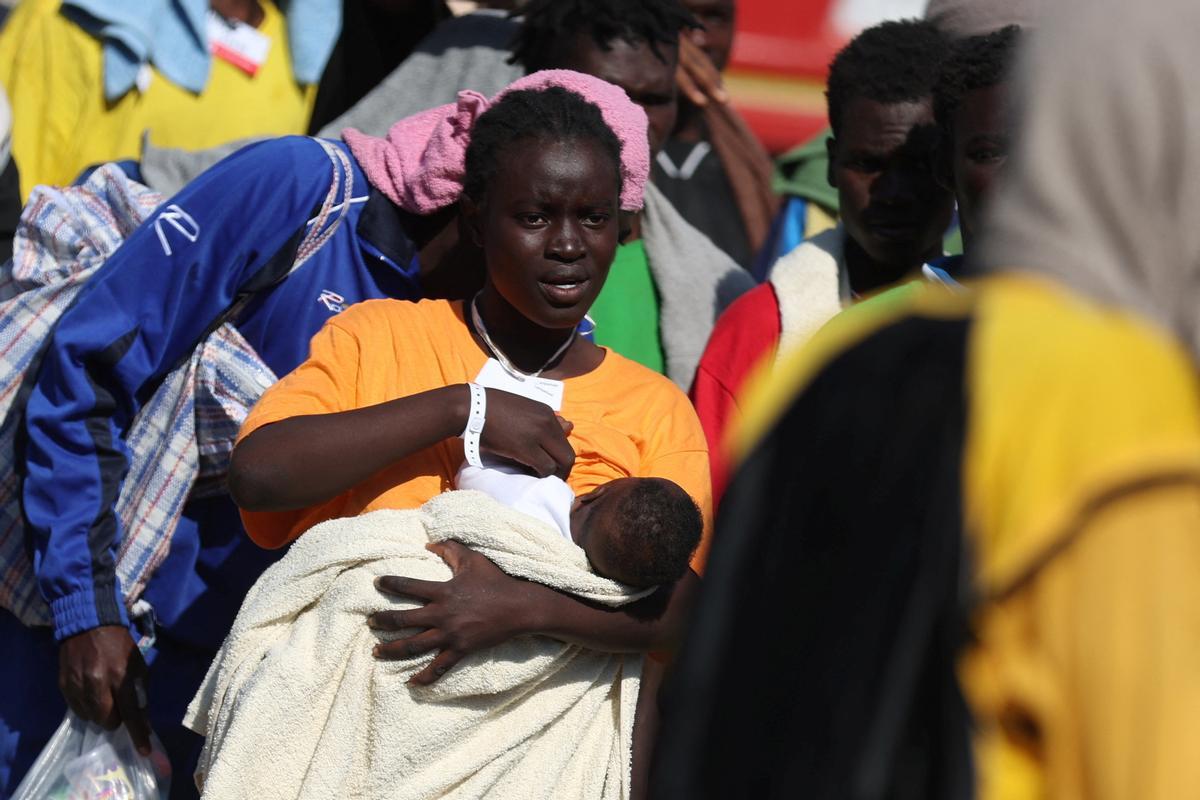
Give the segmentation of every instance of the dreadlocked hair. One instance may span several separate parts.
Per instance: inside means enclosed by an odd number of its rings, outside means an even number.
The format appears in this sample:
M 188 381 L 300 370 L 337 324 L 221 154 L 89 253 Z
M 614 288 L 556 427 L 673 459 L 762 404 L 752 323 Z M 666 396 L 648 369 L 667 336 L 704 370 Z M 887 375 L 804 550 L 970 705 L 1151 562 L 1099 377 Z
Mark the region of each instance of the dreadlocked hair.
M 689 561 L 699 544 L 703 530 L 703 520 L 700 510 L 692 498 L 678 485 L 665 479 L 643 479 L 621 499 L 615 514 L 620 521 L 619 534 L 613 538 L 614 560 L 619 566 L 620 574 L 610 576 L 631 586 L 642 588 L 674 582 L 683 576 L 689 567 Z
M 498 170 L 500 155 L 504 149 L 521 140 L 558 141 L 596 141 L 611 158 L 618 183 L 618 194 L 621 189 L 621 142 L 604 120 L 599 108 L 576 93 L 560 87 L 550 87 L 542 90 L 521 90 L 508 93 L 476 120 L 465 156 L 464 193 L 475 201 L 482 200 L 489 184 Z
M 954 44 L 942 67 L 934 92 L 934 114 L 939 129 L 949 142 L 953 137 L 953 118 L 966 94 L 977 90 L 988 88 L 1007 81 L 1015 62 L 1017 50 L 1022 34 L 1019 26 L 1011 25 L 990 33 L 967 38 Z
M 521 25 L 513 43 L 513 53 L 508 62 L 522 65 L 528 73 L 557 66 L 565 62 L 568 49 L 578 34 L 588 33 L 600 48 L 608 50 L 612 41 L 620 38 L 632 45 L 645 41 L 662 62 L 668 61 L 659 46 L 675 48 L 681 30 L 700 27 L 694 16 L 684 8 L 678 0 L 532 0 L 512 15 L 521 18 Z
M 836 138 L 842 121 L 841 116 L 846 106 L 855 98 L 863 98 L 882 103 L 894 103 L 918 101 L 931 95 L 950 41 L 931 23 L 919 20 L 887 21 L 862 32 L 836 55 L 830 66 L 827 91 L 829 121 Z

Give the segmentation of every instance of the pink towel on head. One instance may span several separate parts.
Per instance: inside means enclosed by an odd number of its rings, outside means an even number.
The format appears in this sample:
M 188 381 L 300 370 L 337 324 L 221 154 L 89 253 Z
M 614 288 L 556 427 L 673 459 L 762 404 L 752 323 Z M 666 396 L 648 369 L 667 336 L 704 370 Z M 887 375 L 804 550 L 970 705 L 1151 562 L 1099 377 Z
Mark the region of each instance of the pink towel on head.
M 650 170 L 647 117 L 641 107 L 633 103 L 622 89 L 592 76 L 567 70 L 547 70 L 534 73 L 512 83 L 491 101 L 470 89 L 459 93 L 457 103 L 444 105 L 396 122 L 384 138 L 370 136 L 352 128 L 342 134 L 369 181 L 403 209 L 418 214 L 428 214 L 456 202 L 462 193 L 466 152 L 475 120 L 508 92 L 559 87 L 576 93 L 597 107 L 621 144 L 622 191 L 620 201 L 622 210 L 635 211 L 642 209 L 644 189 Z

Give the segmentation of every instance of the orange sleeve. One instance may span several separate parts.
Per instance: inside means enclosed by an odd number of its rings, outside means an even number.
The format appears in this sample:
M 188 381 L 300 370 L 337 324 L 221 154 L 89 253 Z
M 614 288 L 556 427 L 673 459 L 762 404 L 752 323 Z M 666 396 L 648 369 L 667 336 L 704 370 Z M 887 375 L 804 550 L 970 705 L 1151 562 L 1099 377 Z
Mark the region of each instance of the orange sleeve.
M 668 479 L 676 483 L 690 495 L 700 508 L 704 522 L 704 529 L 701 542 L 692 559 L 692 567 L 697 573 L 701 573 L 708 554 L 713 526 L 711 483 L 707 448 L 703 432 L 695 413 L 683 395 L 670 386 L 673 394 L 677 396 L 670 407 L 652 409 L 653 416 L 646 419 L 646 426 L 653 431 L 643 465 L 642 475 Z
M 251 411 L 238 434 L 239 441 L 265 425 L 292 417 L 349 410 L 357 407 L 358 379 L 363 349 L 356 335 L 339 324 L 340 315 L 325 324 L 311 340 L 308 358 L 264 393 Z
M 362 348 L 357 336 L 339 324 L 340 315 L 325 324 L 312 340 L 308 359 L 264 393 L 247 418 L 238 435 L 239 442 L 263 426 L 292 417 L 339 412 L 356 408 Z M 329 510 L 341 500 L 336 498 L 320 506 L 281 512 L 258 512 L 240 511 L 243 523 L 251 539 L 261 547 L 272 549 L 287 545 L 316 521 L 339 516 Z

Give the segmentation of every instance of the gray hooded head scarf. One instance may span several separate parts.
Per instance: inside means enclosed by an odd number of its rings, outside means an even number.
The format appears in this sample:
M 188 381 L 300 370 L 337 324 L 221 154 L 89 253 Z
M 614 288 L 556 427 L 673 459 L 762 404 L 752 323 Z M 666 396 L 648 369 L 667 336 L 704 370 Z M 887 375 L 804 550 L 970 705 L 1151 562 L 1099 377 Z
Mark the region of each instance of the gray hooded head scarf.
M 975 264 L 983 270 L 1017 269 L 1046 275 L 1099 302 L 1128 308 L 1172 331 L 1200 361 L 1200 52 L 1196 40 L 1200 25 L 1200 2 L 1193 0 L 1058 0 L 1041 20 L 1018 76 L 1019 137 L 1009 170 L 998 191 Z
M 929 0 L 924 17 L 951 38 L 958 39 L 987 34 L 1010 25 L 1016 25 L 1026 28 L 1033 27 L 1040 0 Z

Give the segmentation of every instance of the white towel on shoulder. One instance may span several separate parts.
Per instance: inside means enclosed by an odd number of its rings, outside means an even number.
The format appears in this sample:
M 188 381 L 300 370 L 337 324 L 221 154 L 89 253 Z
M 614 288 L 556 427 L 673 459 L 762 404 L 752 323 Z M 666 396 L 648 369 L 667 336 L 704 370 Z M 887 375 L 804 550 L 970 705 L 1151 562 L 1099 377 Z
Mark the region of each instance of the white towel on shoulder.
M 414 511 L 384 511 L 322 523 L 308 532 L 253 587 L 185 718 L 186 726 L 207 737 L 196 776 L 205 797 L 226 799 L 324 798 L 602 798 L 628 798 L 632 728 L 642 661 L 640 656 L 602 653 L 530 635 L 466 658 L 431 688 L 411 687 L 405 682 L 433 656 L 398 662 L 377 661 L 370 652 L 377 640 L 364 621 L 370 612 L 418 605 L 379 594 L 372 584 L 377 575 L 396 574 L 428 580 L 449 580 L 450 569 L 424 545 L 453 538 L 485 555 L 511 575 L 527 578 L 599 603 L 616 606 L 646 595 L 591 573 L 582 550 L 545 524 L 506 508 L 478 492 L 445 493 Z

